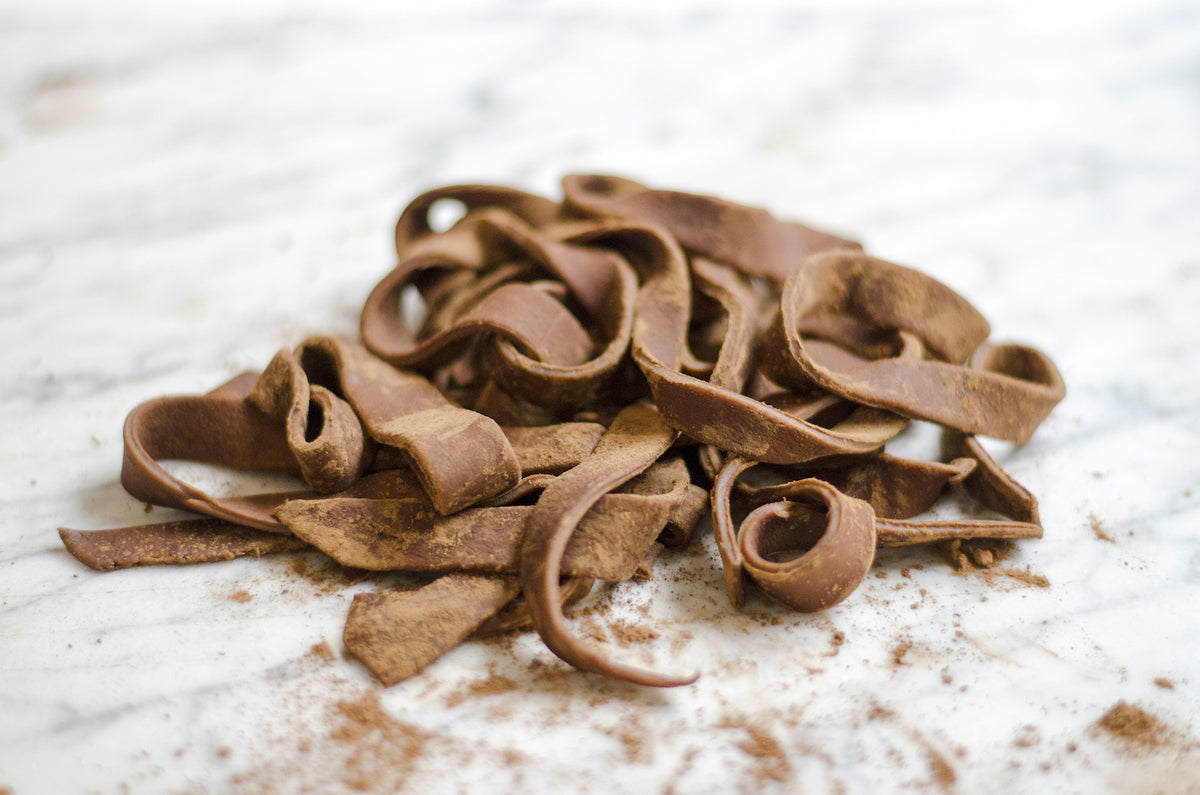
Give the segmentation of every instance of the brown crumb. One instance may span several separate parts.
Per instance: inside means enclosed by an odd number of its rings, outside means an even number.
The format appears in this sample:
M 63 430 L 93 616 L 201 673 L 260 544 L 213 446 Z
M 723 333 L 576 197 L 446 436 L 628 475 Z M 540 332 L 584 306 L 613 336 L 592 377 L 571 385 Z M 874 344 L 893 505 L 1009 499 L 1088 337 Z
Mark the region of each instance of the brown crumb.
M 1015 550 L 1016 546 L 1011 540 L 1001 540 L 983 539 L 969 540 L 956 539 L 937 545 L 941 554 L 956 571 L 961 572 L 992 568 Z
M 1153 683 L 1158 687 L 1164 689 L 1173 690 L 1175 686 L 1173 681 L 1166 678 L 1161 677 L 1153 679 Z
M 251 601 L 253 597 L 251 594 L 244 590 L 239 590 L 228 595 L 228 598 L 232 601 L 240 603 L 245 603 Z
M 1088 524 L 1097 539 L 1110 543 L 1116 544 L 1114 537 L 1108 533 L 1099 519 L 1094 513 L 1089 513 L 1088 518 Z
M 892 664 L 896 667 L 907 664 L 904 661 L 904 657 L 913 646 L 912 642 L 907 640 L 903 640 L 892 649 Z
M 1166 734 L 1166 727 L 1158 719 L 1139 708 L 1124 701 L 1119 701 L 1096 723 L 1096 727 L 1129 746 L 1145 748 L 1156 748 L 1163 744 Z

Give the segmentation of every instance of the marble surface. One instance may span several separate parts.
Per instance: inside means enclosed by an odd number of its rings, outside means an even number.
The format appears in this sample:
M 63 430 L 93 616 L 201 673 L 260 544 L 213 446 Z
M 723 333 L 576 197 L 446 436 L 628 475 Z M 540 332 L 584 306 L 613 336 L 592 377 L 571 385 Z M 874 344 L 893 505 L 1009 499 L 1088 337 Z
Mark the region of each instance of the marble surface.
M 1194 3 L 955 5 L 853 3 L 644 4 L 216 2 L 195 5 L 11 0 L 0 11 L 0 338 L 0 791 L 6 793 L 456 791 L 819 792 L 1194 792 L 1200 789 L 1200 154 L 1200 7 Z M 118 484 L 123 416 L 138 402 L 160 394 L 202 391 L 314 333 L 355 334 L 358 306 L 391 264 L 390 227 L 405 202 L 427 186 L 485 180 L 556 194 L 559 175 L 580 169 L 622 173 L 652 184 L 719 194 L 860 237 L 871 252 L 926 270 L 964 293 L 992 321 L 996 337 L 1037 344 L 1061 365 L 1070 394 L 1025 448 L 992 447 L 1041 502 L 1045 539 L 1023 544 L 1005 564 L 1048 579 L 1046 588 L 1011 577 L 955 574 L 929 549 L 880 554 L 875 574 L 845 603 L 820 615 L 790 615 L 757 598 L 738 614 L 725 603 L 712 538 L 663 560 L 655 579 L 594 593 L 592 618 L 626 659 L 703 674 L 695 686 L 660 693 L 573 673 L 531 636 L 462 645 L 418 677 L 385 691 L 341 650 L 340 633 L 351 596 L 388 581 L 351 582 L 310 554 L 101 574 L 82 567 L 61 548 L 56 527 L 101 528 L 173 517 L 128 498 Z M 1161 722 L 1153 744 L 1122 741 L 1096 725 L 1121 700 Z M 653 628 L 649 642 L 620 645 L 626 626 Z M 223 473 L 197 472 L 202 483 L 234 489 Z

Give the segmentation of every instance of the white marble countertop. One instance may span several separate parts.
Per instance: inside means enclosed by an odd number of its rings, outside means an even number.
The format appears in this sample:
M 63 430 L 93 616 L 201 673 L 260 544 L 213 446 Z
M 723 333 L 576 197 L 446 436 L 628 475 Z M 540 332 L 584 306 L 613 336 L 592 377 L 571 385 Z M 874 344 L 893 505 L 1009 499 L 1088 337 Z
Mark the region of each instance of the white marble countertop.
M 0 333 L 0 793 L 427 791 L 1194 792 L 1200 789 L 1200 281 L 1200 7 L 1193 3 L 954 5 L 712 3 L 647 11 L 639 4 L 456 2 L 441 4 L 222 2 L 180 6 L 19 0 L 0 7 Z M 363 297 L 391 265 L 390 228 L 405 202 L 423 188 L 461 181 L 501 182 L 555 195 L 563 172 L 619 172 L 656 185 L 720 194 L 858 236 L 873 253 L 926 270 L 961 291 L 992 321 L 996 338 L 1025 340 L 1047 351 L 1063 370 L 1070 394 L 1024 449 L 996 448 L 1006 466 L 1040 498 L 1046 538 L 1023 544 L 1008 563 L 1050 581 L 1043 589 L 1010 577 L 955 574 L 929 550 L 881 553 L 876 572 L 848 601 L 820 615 L 790 615 L 757 598 L 740 614 L 727 605 L 711 540 L 663 560 L 655 579 L 596 594 L 592 620 L 616 638 L 626 622 L 652 628 L 657 637 L 616 651 L 666 669 L 699 668 L 699 683 L 672 691 L 647 691 L 572 672 L 531 636 L 462 645 L 417 677 L 385 691 L 341 649 L 341 629 L 352 594 L 380 585 L 348 582 L 311 554 L 99 574 L 74 561 L 59 543 L 56 527 L 103 528 L 169 517 L 127 497 L 118 484 L 123 417 L 138 402 L 161 394 L 203 391 L 313 333 L 353 334 Z M 1096 723 L 1122 700 L 1159 721 L 1150 742 L 1122 741 Z

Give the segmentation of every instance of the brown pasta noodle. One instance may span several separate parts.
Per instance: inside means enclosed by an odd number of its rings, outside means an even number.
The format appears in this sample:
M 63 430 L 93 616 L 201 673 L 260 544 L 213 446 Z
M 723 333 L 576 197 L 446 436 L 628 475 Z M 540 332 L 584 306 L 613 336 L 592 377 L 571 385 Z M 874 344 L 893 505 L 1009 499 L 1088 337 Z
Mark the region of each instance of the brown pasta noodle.
M 562 202 L 495 185 L 450 186 L 421 194 L 402 212 L 396 227 L 397 266 L 369 294 L 360 317 L 361 343 L 318 336 L 277 354 L 260 374 L 243 374 L 205 395 L 156 398 L 133 409 L 125 423 L 122 483 L 135 498 L 204 515 L 199 519 L 99 531 L 59 530 L 68 551 L 95 569 L 202 562 L 313 547 L 346 567 L 435 575 L 419 589 L 356 595 L 344 634 L 345 646 L 387 686 L 412 676 L 466 638 L 532 626 L 556 655 L 582 669 L 650 686 L 686 685 L 697 675 L 654 672 L 617 660 L 573 634 L 563 607 L 586 596 L 594 582 L 646 577 L 661 549 L 688 545 L 709 510 L 731 604 L 740 608 L 750 586 L 801 612 L 828 609 L 851 594 L 873 564 L 876 548 L 939 541 L 1041 537 L 1036 499 L 1001 468 L 975 435 L 1025 442 L 1064 394 L 1063 381 L 1049 358 L 1028 346 L 989 343 L 989 325 L 963 297 L 921 272 L 868 255 L 854 242 L 714 197 L 651 189 L 617 176 L 577 175 L 564 178 Z M 162 466 L 169 458 L 290 475 L 304 483 L 291 491 L 217 498 L 185 482 Z M 883 450 L 915 418 L 944 426 L 940 461 L 906 461 Z M 922 520 L 945 493 L 960 490 L 1003 519 Z M 466 213 L 446 231 L 434 232 L 429 211 L 444 200 L 458 201 Z M 771 483 L 744 475 L 754 468 L 774 475 Z

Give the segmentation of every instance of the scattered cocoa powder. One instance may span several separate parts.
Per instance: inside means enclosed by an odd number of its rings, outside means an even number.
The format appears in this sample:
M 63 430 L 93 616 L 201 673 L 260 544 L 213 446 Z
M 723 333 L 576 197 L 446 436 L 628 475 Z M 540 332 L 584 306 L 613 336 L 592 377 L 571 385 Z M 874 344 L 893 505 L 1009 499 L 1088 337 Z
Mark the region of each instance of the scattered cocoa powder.
M 926 753 L 929 766 L 936 782 L 943 791 L 949 791 L 958 778 L 953 768 L 942 755 L 930 747 Z
M 976 574 L 983 577 L 988 584 L 999 587 L 1003 585 L 999 577 L 1021 585 L 1042 588 L 1050 588 L 1050 582 L 1046 576 L 1034 573 L 1027 567 L 1023 570 L 1014 568 L 1000 567 L 999 563 L 1017 548 L 1011 540 L 993 540 L 987 539 L 965 540 L 955 539 L 938 545 L 939 552 L 958 574 Z
M 1005 568 L 997 571 L 1004 576 L 1021 583 L 1035 587 L 1042 588 L 1050 588 L 1050 581 L 1045 576 L 1031 572 L 1028 568 L 1024 570 Z
M 774 737 L 761 727 L 750 725 L 739 726 L 749 734 L 749 739 L 736 743 L 737 748 L 760 761 L 755 771 L 755 778 L 760 784 L 767 779 L 780 782 L 787 780 L 792 769 L 785 752 Z
M 326 662 L 332 662 L 336 657 L 335 653 L 327 642 L 323 641 L 313 645 L 308 651 L 307 656 Z
M 618 730 L 608 732 L 623 744 L 626 761 L 633 764 L 648 764 L 653 761 L 653 746 L 648 740 L 651 736 L 646 726 L 636 717 L 630 717 L 624 721 Z
M 1175 685 L 1173 681 L 1166 678 L 1161 677 L 1153 679 L 1153 683 L 1158 687 L 1164 689 L 1173 690 Z
M 502 695 L 519 689 L 518 684 L 508 677 L 492 673 L 483 679 L 473 682 L 452 694 L 446 698 L 446 706 L 452 708 L 458 706 L 468 700 L 488 696 Z
M 1035 726 L 1031 725 L 1025 725 L 1019 729 L 1013 741 L 1015 746 L 1021 748 L 1028 748 L 1033 746 L 1040 742 L 1040 737 Z
M 374 572 L 343 566 L 327 559 L 315 563 L 311 562 L 303 555 L 299 555 L 289 564 L 292 574 L 312 584 L 320 595 L 330 595 L 339 593 L 349 586 L 360 583 L 372 577 Z
M 903 640 L 894 647 L 892 651 L 892 663 L 894 667 L 905 665 L 904 657 L 913 646 L 912 642 L 907 640 Z
M 1138 707 L 1121 700 L 1104 714 L 1096 724 L 1096 728 L 1101 730 L 1130 747 L 1148 749 L 1157 748 L 1164 743 L 1167 733 L 1167 727 L 1156 718 Z
M 1108 533 L 1099 519 L 1094 513 L 1089 513 L 1088 518 L 1088 524 L 1097 539 L 1110 543 L 1116 544 L 1115 538 Z
M 343 721 L 329 733 L 331 739 L 352 746 L 353 750 L 342 771 L 342 784 L 355 791 L 397 791 L 412 770 L 415 760 L 420 757 L 430 736 L 416 727 L 396 721 L 384 710 L 375 692 L 369 691 L 356 701 L 342 701 L 335 705 Z
M 250 593 L 244 590 L 239 590 L 228 595 L 229 600 L 240 603 L 245 603 L 251 601 L 253 598 Z
M 613 636 L 621 646 L 625 646 L 648 643 L 658 638 L 659 634 L 654 630 L 642 625 L 631 624 L 621 621 L 609 622 L 609 628 Z
M 1015 550 L 1016 546 L 1011 540 L 1003 539 L 996 540 L 988 539 L 978 539 L 970 540 L 954 539 L 938 545 L 939 552 L 956 571 L 961 572 L 992 568 Z

